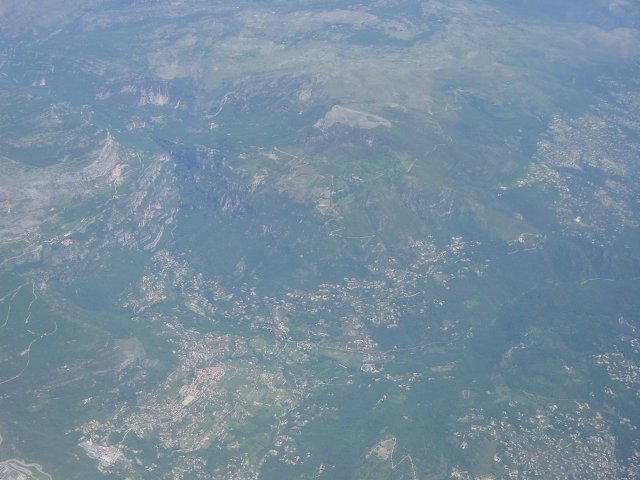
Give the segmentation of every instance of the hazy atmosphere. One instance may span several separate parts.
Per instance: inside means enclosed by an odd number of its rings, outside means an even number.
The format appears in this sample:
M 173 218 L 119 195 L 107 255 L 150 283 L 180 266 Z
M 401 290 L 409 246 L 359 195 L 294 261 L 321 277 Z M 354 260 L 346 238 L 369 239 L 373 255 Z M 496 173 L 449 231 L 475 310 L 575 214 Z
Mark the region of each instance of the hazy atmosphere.
M 360 3 L 347 1 L 87 0 L 0 0 L 0 480 L 168 479 L 355 479 L 359 480 L 638 479 L 640 475 L 640 5 L 637 0 L 382 0 Z

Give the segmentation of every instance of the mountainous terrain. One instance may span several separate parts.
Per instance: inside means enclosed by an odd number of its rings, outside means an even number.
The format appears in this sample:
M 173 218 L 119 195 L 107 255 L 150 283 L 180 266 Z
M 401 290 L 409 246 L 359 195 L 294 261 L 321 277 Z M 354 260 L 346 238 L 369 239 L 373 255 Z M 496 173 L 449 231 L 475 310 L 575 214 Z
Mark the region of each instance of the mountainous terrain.
M 241 2 L 163 0 L 3 1 L 0 7 L 0 479 L 132 479 L 488 479 L 492 478 L 633 479 L 640 475 L 640 6 L 631 0 L 538 1 L 389 0 L 361 3 L 342 0 Z

